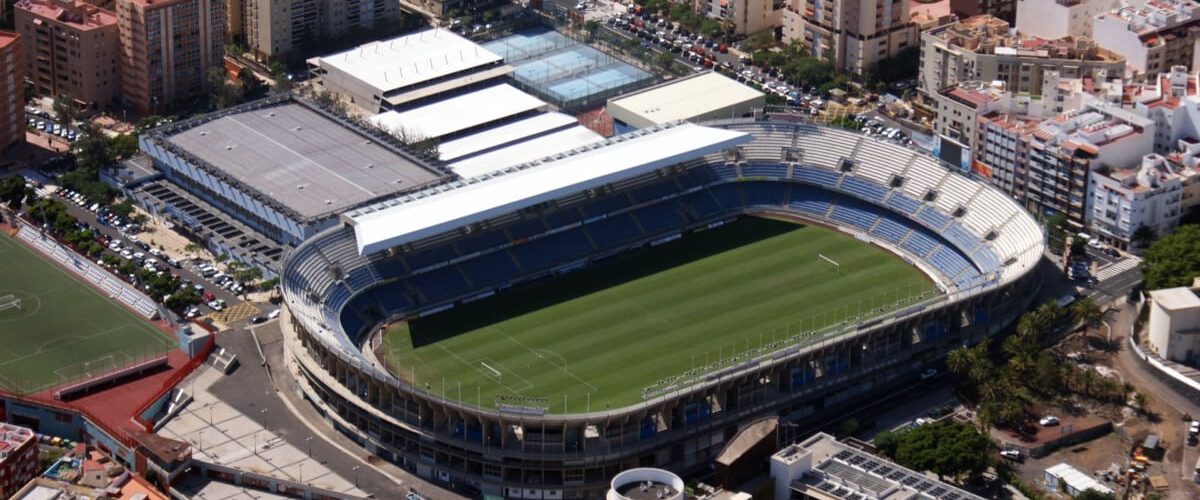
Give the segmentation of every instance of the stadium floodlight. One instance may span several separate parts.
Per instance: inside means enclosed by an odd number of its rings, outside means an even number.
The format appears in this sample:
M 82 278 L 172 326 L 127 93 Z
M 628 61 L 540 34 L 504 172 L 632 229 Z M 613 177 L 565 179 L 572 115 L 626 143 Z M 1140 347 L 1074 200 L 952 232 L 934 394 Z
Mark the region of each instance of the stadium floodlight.
M 840 264 L 836 261 L 830 258 L 825 256 L 822 254 L 818 254 L 819 259 L 831 265 L 835 268 L 835 272 L 840 275 Z

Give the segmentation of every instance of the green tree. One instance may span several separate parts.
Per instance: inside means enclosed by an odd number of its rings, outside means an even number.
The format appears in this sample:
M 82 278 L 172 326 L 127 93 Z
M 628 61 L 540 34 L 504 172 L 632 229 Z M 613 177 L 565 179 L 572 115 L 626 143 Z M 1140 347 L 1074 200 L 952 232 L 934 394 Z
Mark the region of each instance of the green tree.
M 1092 297 L 1084 297 L 1077 300 L 1070 305 L 1070 314 L 1074 322 L 1078 323 L 1083 325 L 1085 329 L 1090 329 L 1099 326 L 1101 320 L 1103 316 L 1102 310 Z
M 1135 230 L 1131 236 L 1131 239 L 1134 246 L 1143 248 L 1150 245 L 1156 237 L 1154 229 L 1145 225 L 1141 225 Z
M 241 85 L 243 98 L 246 100 L 252 100 L 257 99 L 267 94 L 268 88 L 257 76 L 251 68 L 244 68 L 238 72 L 238 79 Z
M 1116 497 L 1111 493 L 1103 493 L 1093 489 L 1088 489 L 1075 496 L 1074 495 L 1073 500 L 1115 500 Z
M 57 123 L 65 127 L 71 126 L 77 118 L 79 113 L 78 105 L 73 97 L 69 94 L 64 94 L 53 101 L 52 109 L 55 115 Z
M 131 158 L 139 153 L 138 138 L 135 134 L 121 134 L 111 138 L 111 145 L 114 155 L 119 158 L 124 159 Z
M 221 109 L 233 106 L 242 102 L 244 95 L 241 86 L 230 83 L 226 77 L 224 70 L 218 67 L 210 68 L 207 78 L 210 105 L 216 109 Z
M 20 209 L 23 201 L 34 194 L 32 189 L 28 188 L 23 178 L 19 176 L 13 176 L 0 179 L 0 201 L 7 205 L 11 209 L 15 211 Z
M 113 205 L 112 204 L 111 211 L 114 213 L 122 217 L 127 217 L 133 212 L 134 208 L 133 203 L 127 199 Z
M 270 76 L 273 82 L 271 89 L 272 92 L 279 93 L 287 92 L 293 88 L 293 83 L 289 77 L 285 66 L 279 62 L 275 62 L 269 67 L 270 71 Z
M 889 430 L 885 430 L 877 434 L 872 441 L 876 448 L 881 453 L 886 456 L 894 459 L 900 442 L 900 433 Z
M 1155 241 L 1143 253 L 1142 270 L 1146 288 L 1152 290 L 1190 285 L 1194 277 L 1200 275 L 1200 225 L 1183 225 L 1171 233 Z
M 80 129 L 80 135 L 74 144 L 74 149 L 77 168 L 97 172 L 102 168 L 116 163 L 117 157 L 110 138 L 105 134 L 101 128 L 92 123 L 86 123 Z
M 994 446 L 988 437 L 972 426 L 956 422 L 936 422 L 917 427 L 899 434 L 895 457 L 897 463 L 918 471 L 932 471 L 941 478 L 949 477 L 958 480 L 969 477 L 972 481 L 978 480 L 991 464 L 990 453 Z
M 1051 251 L 1056 254 L 1061 254 L 1064 246 L 1067 233 L 1066 229 L 1068 222 L 1066 216 L 1060 213 L 1056 213 L 1045 219 L 1044 223 L 1047 234 L 1047 243 L 1050 247 Z
M 669 52 L 662 52 L 656 57 L 656 61 L 659 65 L 659 66 L 665 70 L 670 70 L 675 60 L 675 56 Z

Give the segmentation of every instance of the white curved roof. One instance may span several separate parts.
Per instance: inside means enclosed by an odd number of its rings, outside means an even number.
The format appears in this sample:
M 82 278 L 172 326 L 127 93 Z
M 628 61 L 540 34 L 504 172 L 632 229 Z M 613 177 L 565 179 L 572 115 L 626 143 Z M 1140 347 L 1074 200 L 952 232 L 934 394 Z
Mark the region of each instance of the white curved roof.
M 570 151 L 555 154 L 552 158 L 443 186 L 350 212 L 342 216 L 355 228 L 358 250 L 361 255 L 370 254 L 544 202 L 697 158 L 747 142 L 752 138 L 747 133 L 686 123 L 645 129 Z

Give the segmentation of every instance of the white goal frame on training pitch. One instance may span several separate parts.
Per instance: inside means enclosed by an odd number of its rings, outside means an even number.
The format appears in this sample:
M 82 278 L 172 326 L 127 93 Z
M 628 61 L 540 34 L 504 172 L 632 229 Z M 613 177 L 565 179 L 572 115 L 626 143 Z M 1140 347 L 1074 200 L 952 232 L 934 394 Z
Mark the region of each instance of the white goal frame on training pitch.
M 14 295 L 10 294 L 0 297 L 0 311 L 4 311 L 10 309 L 22 310 L 22 300 Z
M 840 264 L 836 261 L 832 259 L 821 254 L 817 254 L 818 258 L 823 261 L 834 266 L 836 273 L 840 275 Z

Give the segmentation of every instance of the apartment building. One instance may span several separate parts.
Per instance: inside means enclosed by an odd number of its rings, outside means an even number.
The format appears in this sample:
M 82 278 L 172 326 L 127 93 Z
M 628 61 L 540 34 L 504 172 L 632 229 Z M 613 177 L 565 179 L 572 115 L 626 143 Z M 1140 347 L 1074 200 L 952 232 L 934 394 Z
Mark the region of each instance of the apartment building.
M 119 63 L 121 71 L 121 90 L 124 103 L 139 113 L 156 114 L 183 100 L 204 98 L 208 73 L 212 69 L 221 68 L 224 51 L 224 3 L 219 0 L 117 0 L 116 6 L 121 46 Z
M 1134 233 L 1144 226 L 1158 235 L 1165 234 L 1178 225 L 1183 208 L 1182 201 L 1184 179 L 1195 176 L 1195 170 L 1155 153 L 1149 153 L 1131 167 L 1103 165 L 1091 173 L 1089 184 L 1090 208 L 1088 214 L 1088 226 L 1094 235 L 1104 242 L 1123 249 L 1130 248 Z
M 1029 211 L 1039 217 L 1057 213 L 1063 213 L 1072 225 L 1082 229 L 1087 224 L 1089 174 L 1103 166 L 1135 164 L 1153 147 L 1154 125 L 1152 121 L 1112 105 L 1092 101 L 1080 109 L 1066 112 L 1044 121 L 1002 113 L 993 113 L 980 117 L 976 127 L 982 134 L 975 152 L 976 170 L 991 178 L 992 182 L 1023 203 Z
M 787 0 L 694 0 L 694 7 L 695 11 L 705 16 L 730 22 L 738 35 L 746 35 L 777 27 L 782 24 L 782 17 L 788 2 Z
M 7 498 L 13 495 L 40 472 L 39 467 L 37 439 L 31 429 L 6 423 L 0 423 L 0 497 Z
M 17 32 L 0 31 L 0 150 L 4 150 L 17 143 L 24 142 L 25 138 L 24 83 L 25 76 L 24 51 L 24 41 Z
M 81 110 L 99 110 L 116 104 L 120 88 L 118 23 L 114 13 L 79 0 L 19 0 L 15 5 L 15 27 L 28 45 L 25 55 L 26 76 L 32 84 L 35 95 L 57 98 L 68 96 L 74 99 Z
M 1093 22 L 1096 17 L 1118 7 L 1121 0 L 1016 0 L 1016 16 L 1015 26 L 1018 32 L 1028 35 L 1049 39 L 1068 37 L 1091 37 L 1093 32 Z
M 964 81 L 1001 81 L 1009 91 L 1016 93 L 1041 94 L 1046 72 L 1055 72 L 1063 78 L 1096 78 L 1098 74 L 1123 75 L 1125 62 L 1121 56 L 1099 47 L 1087 37 L 1072 37 L 1047 39 L 1011 32 L 1009 23 L 987 15 L 969 18 L 956 23 L 926 31 L 921 34 L 921 64 L 918 88 L 924 98 L 929 99 L 940 90 Z
M 785 41 L 801 40 L 813 56 L 829 59 L 839 69 L 861 75 L 877 61 L 896 55 L 900 51 L 917 43 L 917 26 L 911 21 L 908 0 L 792 0 L 782 14 L 782 33 Z
M 1145 83 L 1132 88 L 1130 94 L 1130 101 L 1135 112 L 1154 121 L 1156 128 L 1154 151 L 1164 154 L 1182 139 L 1200 137 L 1200 132 L 1197 127 L 1200 123 L 1200 77 L 1185 66 L 1174 66 L 1167 72 L 1148 79 Z
M 227 7 L 231 10 L 226 17 L 231 37 L 243 43 L 253 57 L 261 61 L 272 61 L 298 57 L 319 49 L 320 40 L 339 37 L 355 30 L 368 29 L 381 24 L 398 23 L 401 17 L 400 2 L 384 2 L 372 0 L 231 0 Z M 432 17 L 440 17 L 443 13 L 438 6 L 436 14 L 430 13 Z
M 1155 74 L 1168 70 L 1171 66 L 1192 64 L 1195 53 L 1195 46 L 1200 37 L 1200 4 L 1190 0 L 1126 0 L 1123 4 L 1099 16 L 1094 20 L 1093 37 L 1100 46 L 1122 55 L 1126 60 L 1130 70 L 1135 74 Z

